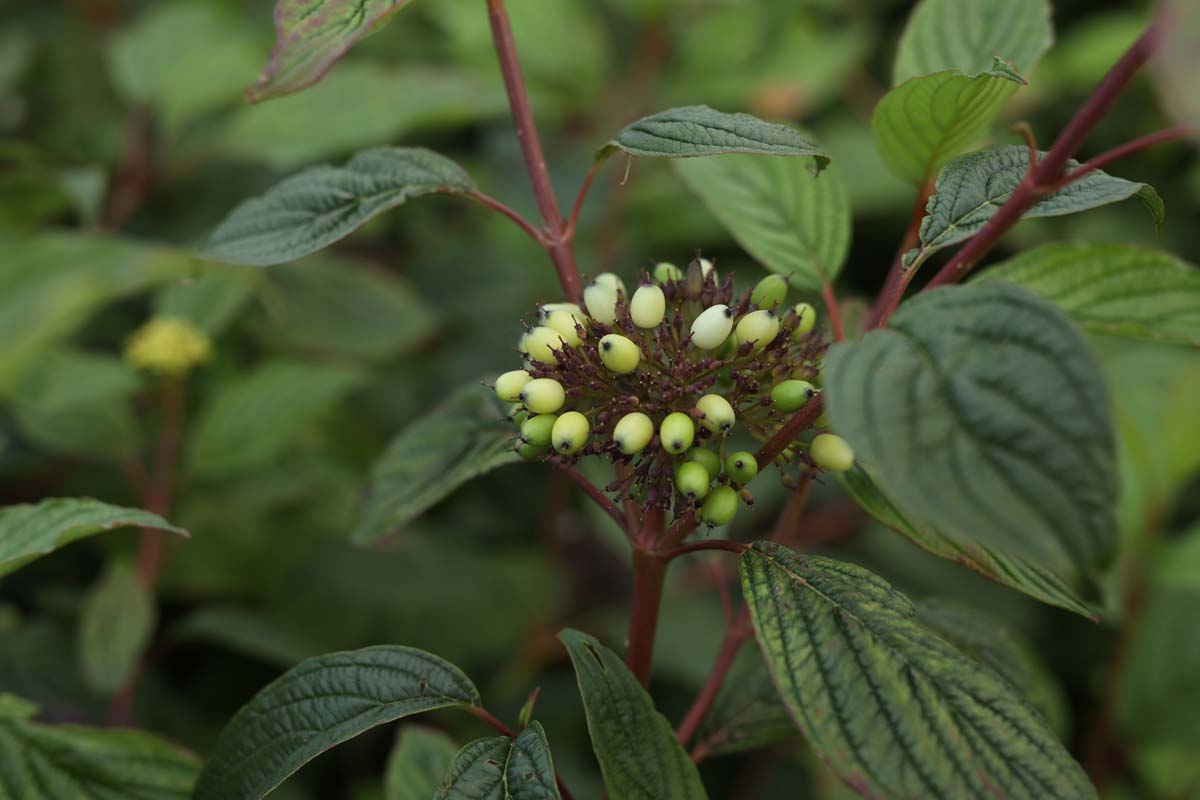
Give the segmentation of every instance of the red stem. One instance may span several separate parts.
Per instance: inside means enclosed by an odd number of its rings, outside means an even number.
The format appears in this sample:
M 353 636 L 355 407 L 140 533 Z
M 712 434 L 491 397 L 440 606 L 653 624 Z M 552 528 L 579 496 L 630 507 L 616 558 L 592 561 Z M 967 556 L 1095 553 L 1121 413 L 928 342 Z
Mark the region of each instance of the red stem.
M 620 509 L 597 487 L 572 464 L 561 463 L 555 465 L 585 491 L 591 499 L 615 521 L 619 528 L 628 533 L 626 519 Z
M 479 203 L 498 212 L 507 217 L 515 223 L 541 246 L 546 247 L 548 243 L 543 233 L 516 211 L 500 201 L 478 190 L 472 190 L 467 196 Z
M 788 420 L 759 450 L 755 455 L 757 463 L 763 467 L 769 464 L 806 429 L 819 417 L 823 410 L 823 395 L 818 393 L 807 402 L 805 406 Z
M 667 562 L 652 552 L 636 547 L 632 553 L 632 589 L 627 658 L 627 665 L 642 686 L 648 688 L 652 665 L 652 657 L 667 567 Z
M 579 217 L 585 200 L 595 178 L 603 164 L 605 159 L 597 159 L 589 171 L 577 196 L 565 232 L 565 236 L 569 241 L 573 241 Z
M 1055 187 L 1055 191 L 1083 177 L 1092 171 L 1103 168 L 1109 164 L 1126 156 L 1148 147 L 1195 135 L 1200 132 L 1200 126 L 1192 125 L 1182 125 L 1165 129 L 1139 137 L 1109 150 L 1081 165 L 1061 179 Z
M 845 340 L 845 336 L 838 303 L 831 284 L 827 282 L 823 283 L 823 297 L 826 306 L 835 340 L 840 342 Z
M 709 676 L 677 730 L 677 736 L 681 744 L 686 745 L 693 736 L 718 694 L 742 645 L 750 638 L 752 630 L 749 624 L 749 614 L 744 608 L 739 618 L 726 627 L 726 631 Z
M 933 191 L 933 182 L 925 182 L 918 193 L 911 210 L 909 225 L 895 255 L 887 277 L 870 315 L 867 326 L 868 330 L 879 325 L 880 320 L 887 318 L 898 305 L 912 276 L 912 271 L 904 268 L 903 259 L 906 253 L 919 242 L 919 232 L 929 198 Z
M 665 561 L 669 562 L 683 555 L 696 552 L 717 550 L 733 552 L 740 554 L 749 548 L 745 543 L 730 540 L 716 539 L 689 543 L 669 550 L 657 552 L 658 556 Z

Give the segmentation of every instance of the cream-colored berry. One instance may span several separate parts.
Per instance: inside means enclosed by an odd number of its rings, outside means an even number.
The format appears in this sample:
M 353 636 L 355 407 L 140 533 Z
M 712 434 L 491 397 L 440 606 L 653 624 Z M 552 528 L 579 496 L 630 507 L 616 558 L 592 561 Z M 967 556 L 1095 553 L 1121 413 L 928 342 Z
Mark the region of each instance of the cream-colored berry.
M 706 394 L 697 401 L 695 407 L 701 413 L 700 424 L 711 432 L 727 433 L 733 428 L 736 418 L 735 410 L 726 398 L 718 394 Z
M 633 455 L 644 449 L 652 439 L 655 431 L 654 423 L 649 416 L 641 412 L 632 412 L 624 416 L 619 420 L 614 428 L 612 436 L 621 453 L 625 455 Z
M 779 317 L 772 311 L 763 309 L 751 312 L 740 319 L 736 327 L 736 334 L 739 346 L 752 342 L 752 352 L 760 351 L 772 343 L 778 335 L 780 327 Z
M 612 326 L 616 320 L 617 291 L 609 285 L 596 282 L 589 285 L 584 291 L 584 301 L 588 314 L 597 321 L 605 325 Z
M 855 459 L 855 454 L 848 442 L 839 436 L 831 433 L 822 433 L 813 439 L 810 449 L 810 455 L 818 467 L 831 472 L 845 472 L 853 467 Z
M 538 326 L 533 328 L 525 334 L 522 340 L 522 346 L 524 350 L 532 360 L 549 365 L 556 365 L 560 362 L 554 352 L 565 347 L 562 335 L 552 328 L 545 326 Z
M 563 405 L 565 401 L 565 390 L 561 383 L 551 378 L 539 378 L 529 381 L 522 389 L 519 396 L 521 401 L 527 409 L 535 414 L 551 414 L 557 412 Z
M 804 337 L 812 331 L 816 322 L 816 310 L 808 303 L 802 302 L 796 304 L 792 310 L 798 319 L 798 323 L 792 334 L 794 339 L 798 339 Z
M 723 344 L 733 328 L 733 312 L 727 305 L 719 304 L 706 309 L 696 318 L 691 327 L 691 339 L 693 344 L 704 350 L 712 350 Z
M 634 324 L 639 328 L 648 329 L 658 326 L 664 320 L 666 303 L 664 292 L 660 287 L 654 284 L 644 284 L 636 290 L 630 302 L 630 316 Z
M 512 403 L 517 401 L 524 386 L 532 380 L 531 376 L 524 370 L 514 370 L 504 373 L 497 378 L 494 386 L 494 390 L 498 398 L 504 402 Z
M 631 340 L 621 334 L 609 334 L 602 337 L 598 345 L 599 356 L 606 367 L 612 372 L 618 375 L 628 374 L 636 369 L 640 361 L 641 353 L 640 348 Z
M 557 453 L 565 455 L 574 455 L 586 445 L 590 432 L 590 423 L 582 413 L 575 411 L 569 411 L 558 417 L 553 426 L 552 435 L 552 446 Z

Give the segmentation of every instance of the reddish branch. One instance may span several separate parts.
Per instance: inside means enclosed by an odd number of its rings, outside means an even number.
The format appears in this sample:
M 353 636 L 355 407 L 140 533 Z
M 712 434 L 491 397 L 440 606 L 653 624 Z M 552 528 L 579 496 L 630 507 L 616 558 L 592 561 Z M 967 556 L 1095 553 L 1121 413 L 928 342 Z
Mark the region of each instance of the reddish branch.
M 669 562 L 683 555 L 696 552 L 709 551 L 726 551 L 740 554 L 749 547 L 745 543 L 731 540 L 718 539 L 694 542 L 686 544 L 664 551 L 657 552 L 657 556 L 665 561 Z
M 627 666 L 644 688 L 648 687 L 651 672 L 653 651 L 667 567 L 667 562 L 656 554 L 636 546 L 632 554 L 632 588 L 627 657 Z
M 686 745 L 694 735 L 700 724 L 715 700 L 741 647 L 752 635 L 748 611 L 743 609 L 742 613 L 728 624 L 722 641 L 709 676 L 677 730 L 677 736 L 681 744 Z M 697 748 L 692 757 L 694 761 L 699 761 L 703 756 L 703 748 Z
M 594 502 L 611 517 L 622 530 L 627 530 L 627 521 L 621 510 L 596 486 L 573 465 L 569 463 L 560 463 L 556 462 L 556 466 L 582 488 Z
M 845 336 L 838 303 L 831 284 L 826 281 L 823 285 L 823 296 L 824 300 L 830 320 L 830 325 L 836 341 L 844 341 Z
M 799 411 L 788 420 L 759 450 L 755 455 L 757 463 L 763 467 L 774 461 L 796 438 L 801 432 L 810 427 L 823 411 L 823 394 L 817 394 Z

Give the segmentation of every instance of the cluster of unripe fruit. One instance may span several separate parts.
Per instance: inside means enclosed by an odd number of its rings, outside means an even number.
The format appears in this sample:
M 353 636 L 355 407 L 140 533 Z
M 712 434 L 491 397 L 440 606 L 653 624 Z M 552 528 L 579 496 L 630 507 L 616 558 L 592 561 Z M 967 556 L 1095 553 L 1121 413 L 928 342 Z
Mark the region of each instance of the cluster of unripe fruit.
M 765 439 L 815 396 L 820 359 L 826 346 L 813 332 L 816 312 L 807 302 L 783 309 L 788 283 L 780 276 L 770 276 L 734 302 L 731 275 L 720 283 L 711 263 L 699 257 L 684 271 L 668 263 L 658 264 L 630 297 L 621 279 L 610 273 L 600 275 L 583 292 L 583 307 L 569 303 L 546 304 L 538 310 L 537 324 L 523 335 L 519 344 L 527 368 L 501 374 L 494 387 L 499 399 L 513 404 L 511 418 L 521 428 L 516 450 L 527 459 L 554 457 L 573 459 L 589 453 L 608 457 L 617 465 L 617 480 L 604 487 L 622 500 L 631 498 L 647 506 L 674 507 L 676 516 L 699 507 L 700 518 L 712 526 L 730 522 L 742 502 L 753 502 L 746 486 L 760 470 L 753 453 L 740 450 L 725 456 L 727 440 L 738 424 L 756 438 Z M 849 469 L 854 458 L 845 442 L 830 433 L 816 436 L 803 459 L 812 466 L 841 471 Z

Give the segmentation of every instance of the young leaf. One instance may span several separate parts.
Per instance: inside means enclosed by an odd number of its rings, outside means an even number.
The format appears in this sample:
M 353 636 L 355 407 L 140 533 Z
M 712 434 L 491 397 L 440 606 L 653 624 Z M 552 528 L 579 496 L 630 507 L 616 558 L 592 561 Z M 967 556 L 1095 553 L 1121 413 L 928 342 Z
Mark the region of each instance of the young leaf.
M 1074 591 L 1108 561 L 1116 548 L 1114 442 L 1106 385 L 1086 342 L 1056 307 L 1018 287 L 995 283 L 937 289 L 905 303 L 885 330 L 870 333 L 858 343 L 834 345 L 825 363 L 826 401 L 834 428 L 853 445 L 859 464 L 901 523 L 895 527 L 939 556 L 950 557 L 1037 598 L 1085 614 L 1091 614 Z
M 413 648 L 397 646 L 378 646 L 320 656 L 297 665 L 258 693 L 224 728 L 196 785 L 195 800 L 258 800 L 313 758 L 328 749 L 378 725 L 432 709 L 479 705 L 479 691 L 457 667 L 435 656 Z
M 664 111 L 642 118 L 626 126 L 598 154 L 598 158 L 604 158 L 618 150 L 637 157 L 683 158 L 727 154 L 746 154 L 813 157 L 818 171 L 828 164 L 830 158 L 818 145 L 791 127 L 767 122 L 746 114 L 729 114 L 704 106 L 689 106 Z
M 1075 322 L 1091 332 L 1124 337 L 1185 344 L 1200 345 L 1200 269 L 1169 254 L 1155 249 L 1114 244 L 1049 243 L 989 268 L 978 276 L 978 281 L 1003 281 L 1021 286 L 1055 303 Z
M 420 726 L 410 725 L 402 728 L 396 744 L 388 760 L 384 781 L 384 800 L 428 800 L 438 792 L 443 776 L 454 759 L 458 748 L 447 735 L 437 730 Z
M 962 153 L 986 133 L 1003 104 L 1026 81 L 1009 65 L 998 58 L 990 71 L 972 77 L 956 69 L 912 78 L 885 94 L 874 110 L 872 124 L 876 146 L 892 173 L 923 186 L 934 177 L 946 162 Z
M 470 384 L 459 391 L 433 412 L 413 423 L 395 438 L 373 468 L 366 501 L 353 540 L 361 544 L 368 544 L 396 530 L 446 497 L 462 484 L 500 467 L 521 461 L 513 449 L 513 430 L 504 420 L 506 413 L 490 390 L 477 384 Z
M 882 579 L 860 567 L 817 556 L 801 556 L 771 542 L 757 542 L 739 558 L 743 590 L 768 668 L 791 715 L 822 758 L 854 790 L 868 797 L 1025 798 L 1096 798 L 1096 793 L 1081 768 L 1009 682 L 975 662 L 917 622 L 913 605 Z
M 136 526 L 171 532 L 188 537 L 187 531 L 172 525 L 161 517 L 144 510 L 119 507 L 91 499 L 55 498 L 40 501 L 36 504 L 20 504 L 0 508 L 0 576 L 10 573 L 30 562 L 76 540 L 108 530 Z
M 676 161 L 675 167 L 683 179 L 735 238 L 743 248 L 770 270 L 787 276 L 792 284 L 800 288 L 817 289 L 834 279 L 844 263 L 850 240 L 850 209 L 846 190 L 837 174 L 831 170 L 815 177 L 801 161 L 742 155 Z
M 457 164 L 431 151 L 419 148 L 379 147 L 358 153 L 344 167 L 322 166 L 310 168 L 279 183 L 262 196 L 245 201 L 234 209 L 210 236 L 205 255 L 215 260 L 251 266 L 265 266 L 289 262 L 324 248 L 353 232 L 374 216 L 401 205 L 409 199 L 435 193 L 450 194 L 470 192 L 475 183 Z
M 574 665 L 586 714 L 588 728 L 609 796 L 626 800 L 687 800 L 707 797 L 695 766 L 680 744 L 667 720 L 654 708 L 653 701 L 618 657 L 592 637 L 569 628 L 559 634 Z
M 247 97 L 254 102 L 299 91 L 318 82 L 332 66 L 358 41 L 370 33 L 389 16 L 406 6 L 409 0 L 277 0 L 275 14 L 276 42 L 268 64 L 255 84 L 247 90 Z
M 153 634 L 157 616 L 155 601 L 147 585 L 141 580 L 132 564 L 122 561 L 114 561 L 99 582 L 84 599 L 81 610 L 78 647 L 83 677 L 90 687 L 103 694 L 112 694 L 125 685 L 139 661 Z
M 762 747 L 796 734 L 795 727 L 780 698 L 760 652 L 748 647 L 742 650 L 721 689 L 697 732 L 695 749 L 707 755 L 727 755 Z
M 541 725 L 535 721 L 515 738 L 497 737 L 477 740 L 468 744 L 457 754 L 447 770 L 439 791 L 433 796 L 435 800 L 552 800 L 562 797 L 558 791 L 548 743 Z
M 968 74 L 978 74 L 989 69 L 994 57 L 1004 58 L 1028 75 L 1053 41 L 1050 4 L 1045 0 L 922 0 L 913 11 L 898 46 L 893 82 L 899 85 L 910 78 L 956 68 Z
M 8 695 L 0 694 L 0 799 L 9 800 L 76 798 L 92 800 L 188 800 L 200 765 L 194 756 L 155 736 L 132 730 L 90 728 L 76 725 L 47 725 L 31 721 L 37 707 Z
M 907 263 L 922 262 L 932 253 L 971 237 L 982 228 L 1008 199 L 1029 170 L 1029 149 L 1020 145 L 1008 145 L 962 156 L 948 163 L 939 174 L 920 227 L 921 248 L 910 255 Z M 1118 178 L 1099 170 L 1095 170 L 1060 190 L 1042 198 L 1024 213 L 1023 218 L 1053 217 L 1077 213 L 1137 196 L 1145 204 L 1157 224 L 1161 224 L 1165 212 L 1161 198 L 1151 186 Z M 1080 164 L 1072 159 L 1067 166 L 1068 173 Z

